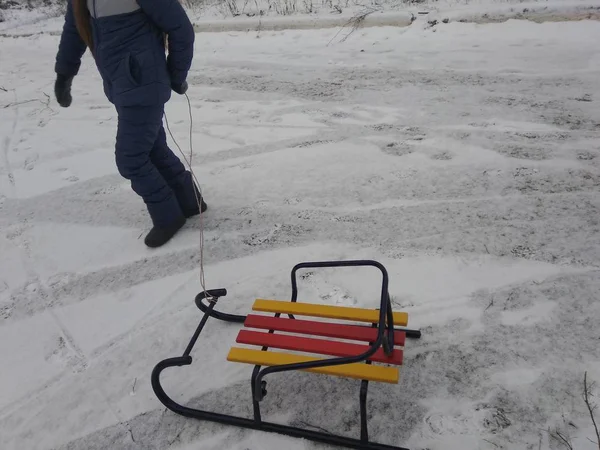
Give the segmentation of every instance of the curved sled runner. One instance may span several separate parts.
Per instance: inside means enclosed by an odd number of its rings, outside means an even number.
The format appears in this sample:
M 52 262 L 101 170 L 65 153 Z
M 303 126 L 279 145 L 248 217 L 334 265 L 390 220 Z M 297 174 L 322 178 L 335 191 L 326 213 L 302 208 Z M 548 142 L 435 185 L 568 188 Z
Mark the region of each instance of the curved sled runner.
M 384 266 L 376 261 L 364 260 L 308 262 L 297 264 L 291 272 L 292 290 L 291 302 L 257 299 L 252 311 L 272 314 L 250 314 L 246 316 L 223 313 L 214 309 L 219 298 L 228 294 L 224 288 L 202 292 L 195 299 L 196 305 L 204 314 L 183 355 L 163 360 L 156 365 L 151 376 L 152 387 L 157 397 L 167 408 L 183 416 L 251 429 L 277 433 L 343 447 L 366 450 L 408 450 L 403 448 L 372 442 L 368 436 L 366 400 L 369 382 L 399 383 L 399 367 L 402 363 L 405 338 L 420 338 L 421 331 L 395 327 L 406 327 L 409 314 L 392 311 L 388 290 L 388 275 Z M 244 324 L 237 337 L 236 343 L 259 346 L 260 350 L 232 346 L 227 357 L 229 361 L 255 365 L 250 379 L 254 418 L 246 418 L 195 409 L 178 404 L 166 394 L 160 383 L 160 372 L 171 367 L 189 365 L 193 362 L 190 354 L 209 317 Z M 272 373 L 299 370 L 362 380 L 359 394 L 360 410 L 360 438 L 358 439 L 263 421 L 261 417 L 260 403 L 267 394 L 265 376 Z M 369 266 L 378 268 L 382 274 L 380 309 L 376 310 L 297 302 L 298 292 L 296 274 L 299 269 Z M 334 357 L 306 356 L 307 353 Z M 305 316 L 312 319 L 297 319 L 296 316 Z M 269 351 L 270 347 L 286 351 Z M 360 326 L 356 322 L 370 324 Z

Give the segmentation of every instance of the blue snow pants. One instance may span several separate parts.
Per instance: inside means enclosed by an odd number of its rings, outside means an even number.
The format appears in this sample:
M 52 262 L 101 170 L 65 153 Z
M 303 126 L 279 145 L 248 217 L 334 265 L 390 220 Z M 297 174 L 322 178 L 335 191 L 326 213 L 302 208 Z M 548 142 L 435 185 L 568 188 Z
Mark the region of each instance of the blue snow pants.
M 129 180 L 132 188 L 144 201 L 154 225 L 158 227 L 168 226 L 182 217 L 191 213 L 198 208 L 195 187 L 191 174 L 168 146 L 162 120 L 164 105 L 155 106 L 129 106 L 117 107 L 118 123 L 115 151 L 116 164 L 120 175 Z

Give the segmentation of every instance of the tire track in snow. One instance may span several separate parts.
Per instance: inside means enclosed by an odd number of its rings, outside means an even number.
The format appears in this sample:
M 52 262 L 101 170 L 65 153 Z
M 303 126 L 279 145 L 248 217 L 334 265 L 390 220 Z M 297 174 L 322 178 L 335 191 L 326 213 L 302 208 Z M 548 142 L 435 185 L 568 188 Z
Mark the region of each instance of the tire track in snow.
M 343 212 L 310 210 L 294 207 L 267 207 L 236 210 L 222 210 L 206 220 L 205 251 L 207 264 L 249 256 L 263 251 L 301 245 L 316 241 L 348 241 L 360 246 L 376 248 L 390 256 L 415 253 L 444 254 L 468 253 L 525 258 L 551 263 L 572 264 L 578 267 L 596 266 L 600 253 L 592 243 L 600 240 L 600 233 L 589 234 L 584 248 L 580 248 L 572 238 L 575 234 L 585 232 L 594 213 L 593 195 L 567 194 L 562 193 L 536 197 L 520 196 L 491 198 L 451 199 L 447 201 L 429 201 L 403 206 L 382 205 L 378 208 Z M 58 274 L 47 284 L 54 308 L 83 301 L 91 296 L 123 290 L 145 282 L 197 269 L 199 262 L 199 254 L 194 240 L 190 240 L 190 247 L 164 254 L 156 255 L 82 274 Z M 9 305 L 10 320 L 16 320 L 42 312 L 35 298 L 14 296 Z M 199 224 L 193 221 L 184 231 L 195 234 Z M 444 210 L 444 222 L 436 220 L 440 210 Z M 533 249 L 526 254 L 522 252 L 524 248 Z M 365 233 L 365 227 L 376 231 Z M 373 215 L 377 215 L 377 221 L 373 223 Z M 544 230 L 542 234 L 534 230 Z M 491 242 L 489 236 L 495 236 Z
M 27 394 L 12 402 L 4 406 L 0 411 L 0 421 L 24 407 L 30 402 L 35 399 L 46 390 L 60 383 L 64 377 L 64 372 L 51 378 L 38 387 L 29 391 Z
M 10 185 L 14 196 L 14 191 L 16 187 L 16 183 L 13 171 L 10 163 L 9 152 L 13 141 L 16 134 L 19 121 L 19 106 L 17 103 L 15 106 L 15 113 L 11 131 L 3 140 L 3 148 L 2 152 L 3 158 L 3 163 L 6 169 L 8 181 Z M 15 97 L 15 103 L 17 102 L 17 98 L 16 91 L 14 91 Z
M 10 238 L 18 248 L 21 259 L 27 275 L 26 290 L 32 287 L 28 300 L 33 300 L 33 302 L 21 303 L 22 298 L 18 298 L 16 302 L 8 302 L 3 304 L 3 308 L 7 311 L 4 315 L 3 321 L 9 320 L 13 313 L 23 307 L 29 309 L 30 313 L 48 312 L 59 331 L 66 346 L 67 350 L 73 354 L 75 358 L 75 362 L 66 361 L 66 364 L 72 371 L 79 372 L 86 369 L 88 362 L 83 352 L 67 328 L 62 322 L 53 309 L 60 301 L 52 290 L 44 284 L 44 282 L 35 268 L 34 259 L 31 254 L 29 242 L 23 236 L 24 226 Z

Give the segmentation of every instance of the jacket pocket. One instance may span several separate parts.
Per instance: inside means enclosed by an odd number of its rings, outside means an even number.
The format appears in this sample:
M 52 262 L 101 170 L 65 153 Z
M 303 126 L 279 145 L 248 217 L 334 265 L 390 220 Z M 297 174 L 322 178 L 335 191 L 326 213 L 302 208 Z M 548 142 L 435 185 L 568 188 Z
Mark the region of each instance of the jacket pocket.
M 125 73 L 130 83 L 135 87 L 139 86 L 141 83 L 141 74 L 140 65 L 132 53 L 127 53 L 125 56 Z

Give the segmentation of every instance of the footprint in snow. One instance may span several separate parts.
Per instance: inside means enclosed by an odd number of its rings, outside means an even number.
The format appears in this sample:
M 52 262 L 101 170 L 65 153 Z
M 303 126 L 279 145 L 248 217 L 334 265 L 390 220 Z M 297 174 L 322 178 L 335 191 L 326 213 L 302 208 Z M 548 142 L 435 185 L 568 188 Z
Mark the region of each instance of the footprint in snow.
M 418 173 L 416 169 L 415 169 L 410 168 L 401 170 L 393 172 L 392 171 L 392 175 L 401 180 L 406 179 L 413 177 Z
M 452 154 L 446 151 L 444 151 L 435 154 L 431 156 L 431 159 L 436 160 L 450 160 L 453 158 Z
M 75 373 L 81 372 L 86 366 L 85 362 L 73 352 L 69 348 L 65 340 L 62 336 L 57 336 L 56 339 L 49 341 L 46 348 L 45 360 L 50 363 L 58 364 L 70 369 Z
M 10 304 L 0 304 L 0 319 L 5 320 L 9 319 L 11 317 L 13 310 L 13 306 Z
M 510 426 L 511 422 L 502 409 L 491 406 L 477 406 L 474 410 L 466 409 L 451 412 L 449 410 L 447 415 L 442 412 L 434 413 L 425 417 L 425 422 L 433 434 L 440 435 L 455 435 L 480 433 L 483 427 L 490 432 L 496 433 Z
M 463 434 L 467 432 L 469 427 L 467 425 L 468 420 L 466 417 L 459 415 L 456 416 L 452 415 L 448 415 L 441 413 L 433 413 L 425 418 L 425 422 L 432 433 L 437 435 L 454 434 Z
M 24 162 L 24 169 L 28 171 L 34 169 L 35 165 L 39 158 L 39 153 L 38 155 L 37 153 L 27 157 Z
M 79 178 L 70 171 L 69 169 L 65 168 L 59 168 L 55 171 L 61 173 L 61 178 L 66 181 L 73 182 L 79 181 Z
M 296 205 L 302 202 L 301 201 L 299 198 L 293 197 L 295 198 L 284 198 L 283 203 L 287 205 Z
M 320 295 L 321 299 L 329 303 L 332 303 L 336 305 L 347 306 L 354 306 L 357 304 L 357 300 L 345 292 L 340 289 L 336 287 L 328 293 Z
M 113 186 L 107 186 L 109 187 L 102 188 L 97 190 L 92 193 L 95 195 L 106 195 L 116 191 L 117 187 Z
M 46 282 L 48 286 L 52 289 L 59 289 L 75 279 L 76 275 L 73 273 L 59 273 L 50 276 Z
M 351 117 L 351 116 L 349 113 L 341 111 L 337 111 L 332 113 L 331 112 L 331 117 L 339 119 L 343 119 Z
M 9 228 L 11 229 L 5 230 L 7 231 L 5 236 L 9 241 L 13 241 L 21 237 L 27 228 L 26 226 L 21 225 L 17 225 L 14 227 Z
M 410 154 L 415 151 L 412 146 L 405 142 L 390 142 L 380 147 L 383 152 L 390 155 L 395 156 L 402 156 Z
M 577 159 L 581 160 L 588 161 L 595 159 L 597 156 L 597 155 L 591 152 L 587 151 L 582 151 L 577 154 Z

